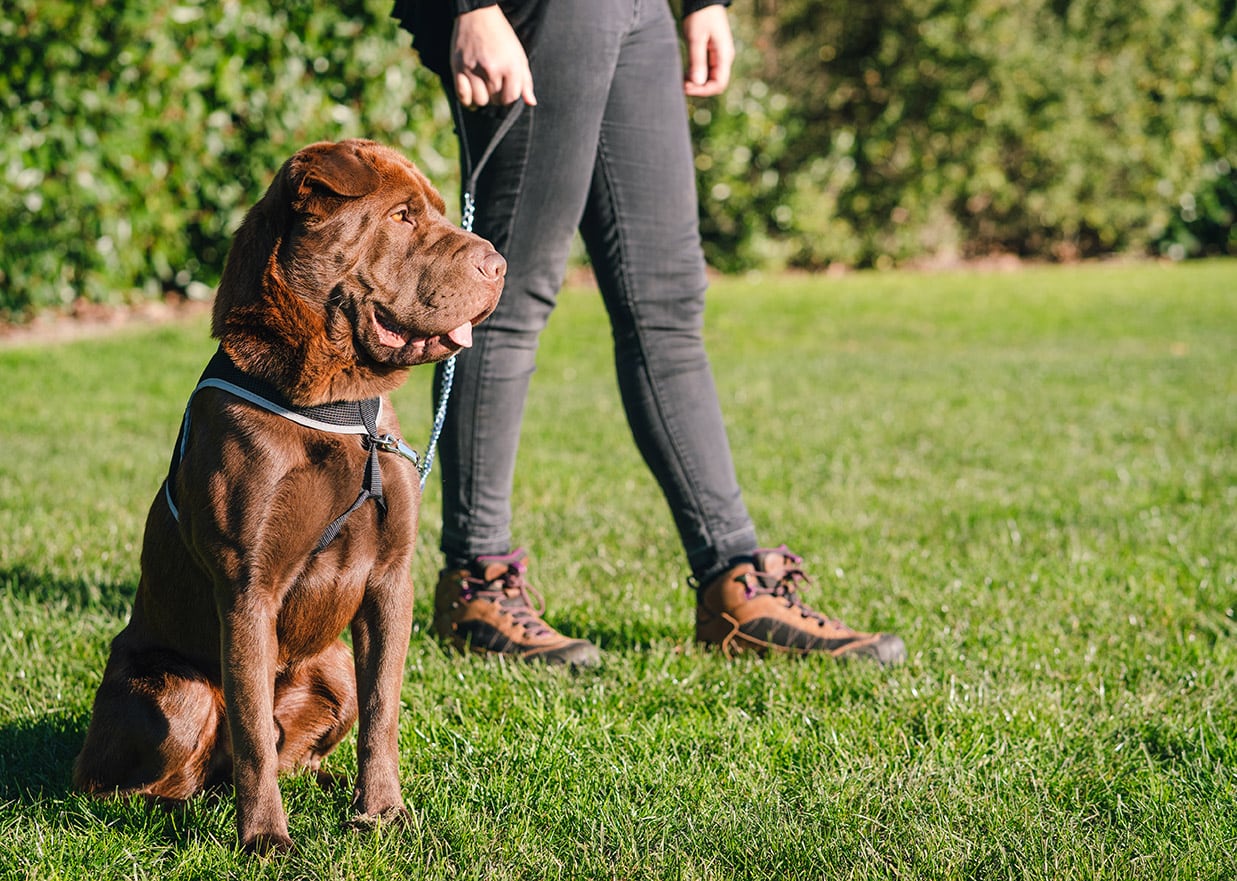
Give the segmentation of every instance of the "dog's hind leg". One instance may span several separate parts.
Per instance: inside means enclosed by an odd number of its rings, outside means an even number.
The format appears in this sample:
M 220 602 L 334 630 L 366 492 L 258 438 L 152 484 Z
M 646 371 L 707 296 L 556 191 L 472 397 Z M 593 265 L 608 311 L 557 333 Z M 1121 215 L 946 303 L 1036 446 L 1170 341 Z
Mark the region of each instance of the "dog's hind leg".
M 306 661 L 300 661 L 276 680 L 274 713 L 278 738 L 279 768 L 281 772 L 304 769 L 318 773 L 321 762 L 347 734 L 357 718 L 357 699 L 354 667 L 351 650 L 342 640 L 337 640 L 321 653 Z
M 75 763 L 73 781 L 77 789 L 100 795 L 136 793 L 169 800 L 186 800 L 226 771 L 229 760 L 220 686 L 176 656 L 160 651 L 131 652 L 115 644 L 97 694 L 85 743 Z

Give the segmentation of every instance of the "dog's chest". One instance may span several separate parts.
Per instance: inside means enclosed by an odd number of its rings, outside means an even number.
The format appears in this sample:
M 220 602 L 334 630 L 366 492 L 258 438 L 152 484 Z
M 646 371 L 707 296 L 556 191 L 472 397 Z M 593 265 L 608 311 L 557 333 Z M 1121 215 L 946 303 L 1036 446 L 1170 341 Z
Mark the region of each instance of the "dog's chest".
M 395 479 L 387 495 L 387 507 L 384 514 L 371 501 L 356 511 L 328 547 L 311 555 L 283 595 L 277 620 L 281 656 L 290 659 L 316 654 L 348 628 L 366 600 L 379 603 L 389 602 L 412 603 L 412 591 L 409 570 L 416 532 L 416 508 L 410 502 L 401 480 Z

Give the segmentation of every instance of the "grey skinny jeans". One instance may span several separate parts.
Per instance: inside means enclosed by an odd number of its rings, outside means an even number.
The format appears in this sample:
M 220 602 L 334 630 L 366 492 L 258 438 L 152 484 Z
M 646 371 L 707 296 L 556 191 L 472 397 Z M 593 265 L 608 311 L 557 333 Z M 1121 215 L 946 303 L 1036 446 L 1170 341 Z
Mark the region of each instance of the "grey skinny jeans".
M 509 261 L 505 289 L 496 312 L 475 330 L 473 347 L 458 356 L 454 388 L 440 447 L 444 516 L 442 548 L 452 566 L 476 556 L 509 552 L 512 540 L 510 503 L 522 415 L 539 337 L 556 302 L 575 229 L 581 230 L 612 325 L 615 361 L 622 402 L 637 446 L 667 499 L 693 574 L 705 580 L 757 547 L 756 535 L 741 494 L 701 333 L 706 277 L 699 236 L 694 171 L 676 27 L 666 0 L 542 0 L 532 34 L 520 34 L 529 49 L 538 105 L 525 108 L 484 168 L 478 184 L 475 232 L 489 239 Z M 479 157 L 505 114 L 505 107 L 464 113 L 467 145 Z

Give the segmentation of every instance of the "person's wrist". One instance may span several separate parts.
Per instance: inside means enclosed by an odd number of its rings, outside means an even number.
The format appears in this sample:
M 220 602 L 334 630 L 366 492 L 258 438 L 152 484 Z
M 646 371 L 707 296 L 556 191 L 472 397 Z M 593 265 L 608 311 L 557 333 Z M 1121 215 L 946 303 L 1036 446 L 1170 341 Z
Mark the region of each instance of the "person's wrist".
M 475 25 L 496 24 L 500 22 L 506 25 L 506 17 L 499 5 L 493 3 L 480 6 L 474 9 L 458 13 L 456 17 L 456 24 L 466 23 Z
M 455 14 L 457 17 L 464 14 L 488 7 L 493 7 L 497 5 L 497 0 L 454 0 L 455 10 Z
M 731 0 L 684 0 L 683 7 L 683 17 L 685 18 L 693 13 L 710 6 L 718 6 L 729 7 L 731 4 Z

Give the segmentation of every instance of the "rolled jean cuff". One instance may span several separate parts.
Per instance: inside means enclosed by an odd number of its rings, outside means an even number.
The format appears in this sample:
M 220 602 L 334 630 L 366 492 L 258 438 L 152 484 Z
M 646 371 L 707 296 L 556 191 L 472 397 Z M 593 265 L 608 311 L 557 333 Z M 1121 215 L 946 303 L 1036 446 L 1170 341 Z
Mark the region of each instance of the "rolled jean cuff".
M 755 528 L 747 527 L 721 537 L 713 545 L 695 550 L 688 554 L 688 560 L 694 578 L 702 585 L 707 584 L 733 565 L 736 560 L 753 555 L 759 546 Z
M 500 555 L 508 553 L 511 549 L 511 534 L 507 531 L 490 535 L 483 535 L 456 533 L 444 528 L 440 544 L 440 549 L 448 561 L 469 560 L 479 556 Z

